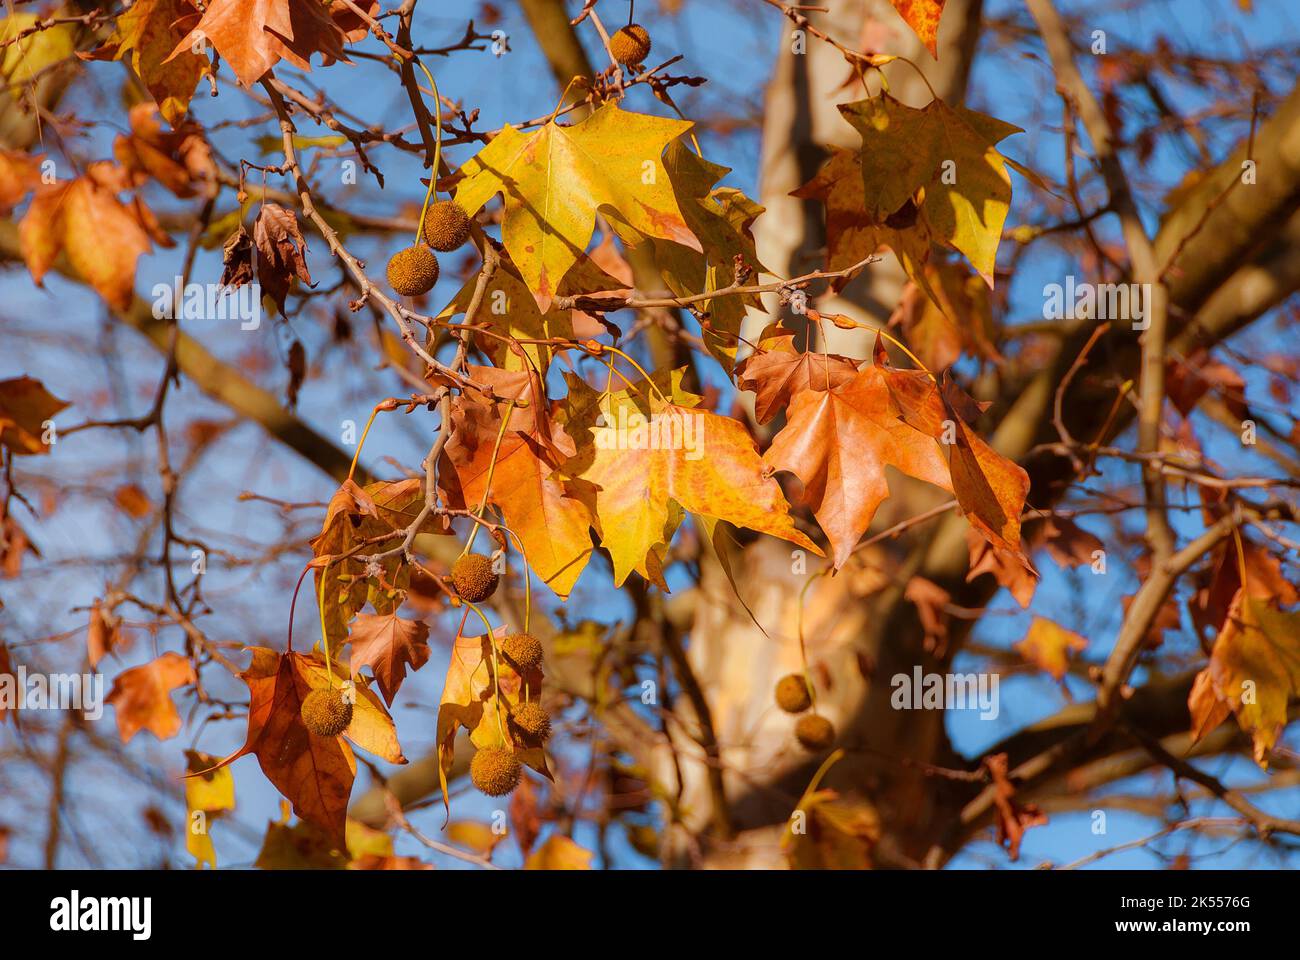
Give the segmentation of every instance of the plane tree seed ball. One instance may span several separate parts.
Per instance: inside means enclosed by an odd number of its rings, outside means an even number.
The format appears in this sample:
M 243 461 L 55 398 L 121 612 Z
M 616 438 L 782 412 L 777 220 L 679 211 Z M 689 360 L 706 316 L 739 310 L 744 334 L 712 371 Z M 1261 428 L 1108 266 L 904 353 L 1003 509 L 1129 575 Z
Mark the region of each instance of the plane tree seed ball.
M 453 565 L 451 571 L 452 583 L 460 597 L 472 603 L 479 603 L 490 597 L 496 590 L 499 578 L 493 567 L 490 557 L 485 555 L 471 553 L 460 556 Z
M 340 691 L 332 688 L 312 690 L 304 699 L 301 705 L 300 714 L 304 724 L 311 733 L 322 738 L 336 737 L 343 733 L 350 723 L 353 713 L 353 704 L 344 698 Z
M 775 701 L 783 711 L 793 714 L 801 713 L 811 707 L 811 700 L 806 682 L 803 677 L 797 674 L 789 674 L 781 678 L 778 682 L 775 689 Z
M 512 792 L 519 784 L 522 770 L 520 762 L 511 750 L 503 747 L 489 747 L 478 750 L 471 761 L 470 770 L 471 782 L 480 792 L 492 797 L 504 796 Z
M 551 717 L 542 706 L 534 701 L 520 705 L 517 709 L 511 719 L 514 724 L 525 736 L 530 743 L 541 744 L 550 739 L 552 732 Z
M 394 291 L 403 296 L 417 296 L 429 292 L 435 284 L 439 275 L 439 267 L 437 259 L 433 252 L 423 245 L 401 249 L 390 258 L 387 267 L 387 279 Z
M 530 672 L 539 668 L 543 661 L 543 649 L 541 643 L 532 635 L 524 633 L 516 633 L 506 638 L 502 645 L 502 651 L 511 664 L 522 672 Z
M 455 201 L 447 200 L 430 205 L 423 222 L 423 238 L 433 249 L 443 252 L 453 251 L 465 243 L 470 233 L 470 217 Z
M 647 30 L 639 24 L 631 24 L 618 30 L 610 39 L 610 51 L 615 60 L 622 66 L 638 65 L 648 57 L 651 47 L 651 41 Z
M 811 752 L 818 752 L 829 748 L 835 739 L 835 730 L 830 721 L 820 715 L 808 714 L 799 718 L 795 728 L 795 737 L 803 747 Z

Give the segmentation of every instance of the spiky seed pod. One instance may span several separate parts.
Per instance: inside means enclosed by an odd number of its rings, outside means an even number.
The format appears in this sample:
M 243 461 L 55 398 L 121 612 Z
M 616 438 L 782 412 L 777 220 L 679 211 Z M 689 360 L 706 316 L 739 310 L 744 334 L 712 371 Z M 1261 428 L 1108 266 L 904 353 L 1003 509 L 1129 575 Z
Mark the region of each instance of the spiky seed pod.
M 472 603 L 479 603 L 490 597 L 496 590 L 499 579 L 489 556 L 475 553 L 461 555 L 453 565 L 451 571 L 452 583 L 460 597 Z
M 322 738 L 337 737 L 348 727 L 353 715 L 353 704 L 345 698 L 338 689 L 329 688 L 312 690 L 303 700 L 300 710 L 302 721 L 310 733 Z
M 471 781 L 480 792 L 493 797 L 503 796 L 512 792 L 519 784 L 522 770 L 520 762 L 511 750 L 503 747 L 489 747 L 478 750 L 472 759 L 470 767 Z
M 398 294 L 405 296 L 417 296 L 426 293 L 434 287 L 439 275 L 439 266 L 436 256 L 428 247 L 421 244 L 402 249 L 391 257 L 387 265 L 387 278 L 390 285 Z
M 521 705 L 517 708 L 511 718 L 512 723 L 522 732 L 529 743 L 534 744 L 542 744 L 549 740 L 552 734 L 552 726 L 550 716 L 538 702 L 529 702 Z
M 521 672 L 530 672 L 538 669 L 542 665 L 544 653 L 541 643 L 532 635 L 525 633 L 516 633 L 507 637 L 502 645 L 502 651 L 509 662 Z
M 422 232 L 424 241 L 435 250 L 443 252 L 453 251 L 465 243 L 470 233 L 470 218 L 461 206 L 450 199 L 432 204 L 427 211 L 424 219 Z
M 831 722 L 824 717 L 816 714 L 808 714 L 799 718 L 795 727 L 795 737 L 803 747 L 811 752 L 817 752 L 827 749 L 835 740 L 835 729 Z
M 619 29 L 610 39 L 610 51 L 615 60 L 622 65 L 627 66 L 640 64 L 648 57 L 651 47 L 651 40 L 647 30 L 639 24 L 631 24 Z
M 797 674 L 789 674 L 781 678 L 776 685 L 774 694 L 776 703 L 783 711 L 793 714 L 801 713 L 811 707 L 811 699 L 806 681 L 803 677 Z

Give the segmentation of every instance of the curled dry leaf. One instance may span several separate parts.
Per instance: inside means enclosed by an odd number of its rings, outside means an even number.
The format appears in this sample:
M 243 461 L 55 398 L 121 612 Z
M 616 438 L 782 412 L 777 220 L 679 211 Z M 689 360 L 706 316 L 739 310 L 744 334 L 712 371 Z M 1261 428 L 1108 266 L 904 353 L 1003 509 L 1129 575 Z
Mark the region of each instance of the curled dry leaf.
M 264 295 L 270 295 L 280 313 L 284 315 L 285 301 L 292 281 L 296 278 L 310 286 L 312 281 L 304 256 L 308 248 L 302 236 L 294 213 L 274 203 L 267 203 L 262 206 L 254 225 L 253 241 L 256 252 L 256 275 Z

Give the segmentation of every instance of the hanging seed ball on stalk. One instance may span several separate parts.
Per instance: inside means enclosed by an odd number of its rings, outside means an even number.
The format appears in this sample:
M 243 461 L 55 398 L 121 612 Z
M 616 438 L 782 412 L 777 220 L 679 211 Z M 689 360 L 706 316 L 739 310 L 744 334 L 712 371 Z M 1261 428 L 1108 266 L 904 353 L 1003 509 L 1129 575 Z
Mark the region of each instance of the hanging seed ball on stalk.
M 521 672 L 530 672 L 538 669 L 542 665 L 544 654 L 541 642 L 531 635 L 526 633 L 516 633 L 507 637 L 502 645 L 502 651 L 509 662 Z
M 403 296 L 417 296 L 426 293 L 432 289 L 439 277 L 439 265 L 436 257 L 430 249 L 422 244 L 402 249 L 392 256 L 387 265 L 387 279 L 394 291 Z
M 790 674 L 783 677 L 777 682 L 774 695 L 776 703 L 783 711 L 793 714 L 801 713 L 811 707 L 811 699 L 806 682 L 803 677 L 797 674 Z
M 482 554 L 470 553 L 460 556 L 454 563 L 451 570 L 452 583 L 460 597 L 472 603 L 479 603 L 490 597 L 497 588 L 499 577 L 495 571 L 490 557 Z
M 310 733 L 322 738 L 337 737 L 349 726 L 353 713 L 353 704 L 345 699 L 341 691 L 332 688 L 312 690 L 303 700 L 300 710 L 302 721 Z
M 522 732 L 530 743 L 541 744 L 549 740 L 552 734 L 552 727 L 550 715 L 538 702 L 529 702 L 518 706 L 511 719 L 513 724 Z
M 521 764 L 512 751 L 503 747 L 489 747 L 478 750 L 471 761 L 470 770 L 471 780 L 476 789 L 489 796 L 498 797 L 511 793 L 519 784 L 521 777 Z
M 827 749 L 835 740 L 835 729 L 831 722 L 822 716 L 814 714 L 810 714 L 800 717 L 795 727 L 795 737 L 803 747 L 811 752 L 817 752 Z
M 648 57 L 651 47 L 651 40 L 647 30 L 641 24 L 629 24 L 613 34 L 610 39 L 610 51 L 615 60 L 622 66 L 638 65 Z
M 423 222 L 422 239 L 434 249 L 441 252 L 450 252 L 462 246 L 470 235 L 470 218 L 461 206 L 450 199 L 432 204 L 427 211 Z

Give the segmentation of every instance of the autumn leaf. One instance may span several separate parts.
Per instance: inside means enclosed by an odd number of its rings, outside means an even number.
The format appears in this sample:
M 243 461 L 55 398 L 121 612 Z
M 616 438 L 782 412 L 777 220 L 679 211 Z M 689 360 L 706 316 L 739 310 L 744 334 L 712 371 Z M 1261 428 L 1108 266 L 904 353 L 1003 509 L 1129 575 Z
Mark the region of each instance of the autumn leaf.
M 891 0 L 893 6 L 933 57 L 937 60 L 937 34 L 945 0 Z
M 844 798 L 834 789 L 819 789 L 822 778 L 843 755 L 843 750 L 836 750 L 815 774 L 793 811 L 781 840 L 781 849 L 791 869 L 800 870 L 819 869 L 869 869 L 872 865 L 872 852 L 881 835 L 880 817 L 872 805 L 864 800 Z
M 873 365 L 856 372 L 852 378 L 828 390 L 821 389 L 813 359 L 810 387 L 794 395 L 788 407 L 786 425 L 774 438 L 763 459 L 775 469 L 789 471 L 804 481 L 805 498 L 830 542 L 836 569 L 842 567 L 871 523 L 880 504 L 890 495 L 886 471 L 887 466 L 950 491 L 949 470 L 937 445 L 901 418 L 880 366 Z
M 20 152 L 0 149 L 0 215 L 8 215 L 32 189 L 41 183 L 41 158 Z
M 1068 518 L 1052 517 L 1046 521 L 1044 528 L 1047 552 L 1056 563 L 1064 568 L 1075 568 L 1095 563 L 1099 551 L 1104 554 L 1104 546 L 1096 536 L 1085 530 Z
M 1007 754 L 1002 753 L 985 757 L 984 764 L 992 779 L 995 791 L 994 799 L 997 822 L 997 840 L 1000 846 L 1006 846 L 1010 861 L 1018 861 L 1020 848 L 1025 833 L 1030 827 L 1045 825 L 1049 818 L 1034 803 L 1021 804 L 1015 800 L 1017 789 L 1009 778 L 1009 763 Z
M 765 209 L 738 190 L 714 186 L 731 170 L 699 157 L 680 138 L 670 143 L 663 159 L 680 210 L 687 225 L 702 247 L 702 251 L 670 240 L 650 239 L 658 270 L 669 290 L 679 297 L 720 289 L 733 283 L 738 260 L 756 274 L 765 271 L 758 259 L 750 226 Z M 701 322 L 703 346 L 731 373 L 747 306 L 762 309 L 758 295 L 734 295 L 697 302 L 696 308 L 708 314 Z
M 138 519 L 149 515 L 153 511 L 153 506 L 148 496 L 137 484 L 127 484 L 118 488 L 114 494 L 114 503 L 124 512 L 130 516 Z
M 309 59 L 313 53 L 320 53 L 324 65 L 347 58 L 342 47 L 346 38 L 323 4 L 307 0 L 211 0 L 197 25 L 177 43 L 165 63 L 185 55 L 209 41 L 229 65 L 242 85 L 251 87 L 282 58 L 304 70 L 311 70 Z
M 568 340 L 596 338 L 606 331 L 600 323 L 578 311 L 540 308 L 516 267 L 505 256 L 486 285 L 476 323 L 491 323 L 492 334 L 476 333 L 474 344 L 489 357 L 496 368 L 513 371 L 535 368 L 543 375 L 559 349 L 547 344 L 521 342 L 515 345 L 502 339 L 508 337 L 523 341 L 560 338 Z M 587 296 L 608 291 L 627 291 L 627 285 L 606 273 L 587 255 L 582 254 L 560 285 L 561 295 L 582 293 Z M 448 320 L 468 309 L 479 282 L 477 275 L 467 282 L 452 300 L 438 315 L 438 319 Z
M 188 106 L 198 81 L 210 68 L 207 57 L 189 50 L 170 57 L 181 38 L 197 24 L 200 13 L 189 0 L 138 0 L 116 18 L 113 33 L 101 46 L 88 53 L 77 53 L 83 59 L 106 60 L 124 60 L 142 81 L 164 116 L 173 127 L 178 127 L 188 111 Z
M 0 381 L 0 442 L 14 454 L 27 455 L 49 453 L 50 446 L 46 439 L 48 431 L 46 425 L 57 414 L 68 407 L 68 403 L 52 395 L 39 380 L 25 376 Z
M 280 313 L 284 315 L 285 301 L 292 281 L 296 278 L 311 287 L 312 281 L 304 256 L 307 247 L 298 227 L 296 216 L 293 212 L 273 203 L 266 203 L 261 208 L 254 224 L 253 240 L 256 253 L 256 274 L 264 295 L 270 296 Z
M 915 205 L 909 200 L 893 213 L 878 218 L 868 208 L 862 169 L 866 161 L 859 152 L 834 147 L 831 156 L 810 181 L 791 193 L 793 197 L 821 200 L 825 207 L 826 244 L 827 250 L 826 267 L 827 271 L 843 271 L 863 261 L 885 246 L 891 250 L 908 276 L 924 289 L 929 285 L 922 268 L 930 258 L 932 241 L 927 223 L 918 216 Z M 831 282 L 832 289 L 841 290 L 852 278 L 837 278 Z
M 127 649 L 130 645 L 130 637 L 122 631 L 120 620 L 97 599 L 92 606 L 87 635 L 87 650 L 88 660 L 92 669 L 96 668 L 106 655 Z
M 227 768 L 212 769 L 218 758 L 188 749 L 185 754 L 187 760 L 186 769 L 188 775 L 184 781 L 185 797 L 188 816 L 186 822 L 186 849 L 196 858 L 196 868 L 201 868 L 206 863 L 212 870 L 217 868 L 215 849 L 211 836 L 211 823 L 225 812 L 235 808 L 235 787 L 232 772 Z
M 251 647 L 253 658 L 248 668 L 239 675 L 250 689 L 247 736 L 244 745 L 212 769 L 225 767 L 244 755 L 255 754 L 265 776 L 292 805 L 294 813 L 323 830 L 327 839 L 341 850 L 345 845 L 344 827 L 348 802 L 357 767 L 352 751 L 341 737 L 320 737 L 310 734 L 300 716 L 302 700 L 313 690 L 324 686 L 317 681 L 324 672 L 324 663 L 298 653 L 281 654 L 267 648 Z M 356 724 L 362 699 L 358 696 L 350 729 Z
M 927 373 L 890 367 L 879 337 L 875 349 L 876 367 L 882 370 L 891 395 L 905 421 L 921 433 L 938 441 L 947 451 L 952 490 L 965 517 L 997 549 L 1006 552 L 1036 577 L 1037 573 L 1023 549 L 1020 531 L 1022 515 L 1030 484 L 1026 470 L 993 449 L 968 425 L 983 409 L 944 374 L 937 385 Z
M 76 41 L 75 24 L 57 23 L 47 29 L 42 29 L 17 40 L 20 33 L 31 28 L 44 18 L 45 14 L 13 12 L 14 4 L 6 3 L 5 10 L 9 15 L 0 19 L 0 75 L 4 78 L 7 86 L 16 86 L 32 82 L 53 66 L 72 57 Z
M 598 393 L 575 375 L 568 377 L 570 418 L 566 425 L 581 451 L 565 468 L 595 486 L 594 503 L 602 545 L 611 553 L 616 587 L 634 570 L 666 589 L 661 570 L 662 552 L 681 520 L 683 511 L 775 536 L 821 555 L 819 548 L 795 527 L 788 505 L 776 481 L 769 476 L 750 436 L 738 421 L 694 408 L 700 399 L 680 388 L 681 370 L 660 378 L 653 388 L 644 380 L 618 392 Z
M 996 548 L 982 532 L 973 526 L 967 529 L 968 567 L 966 582 L 971 582 L 985 574 L 991 574 L 1000 585 L 1006 588 L 1022 609 L 1027 609 L 1037 589 L 1038 579 L 1034 572 L 1009 552 Z
M 12 515 L 6 503 L 0 502 L 0 575 L 11 580 L 20 574 L 24 557 L 28 553 L 40 558 L 41 553 L 23 528 Z M 0 602 L 0 610 L 4 604 Z
M 839 106 L 840 112 L 863 138 L 858 160 L 863 184 L 864 213 L 871 223 L 886 224 L 912 202 L 919 203 L 919 217 L 935 240 L 963 253 L 990 287 L 993 283 L 996 254 L 1011 197 L 1011 183 L 1006 168 L 1009 162 L 996 148 L 996 143 L 1021 129 L 962 107 L 950 107 L 937 97 L 922 109 L 911 108 L 883 92 L 876 96 Z
M 351 649 L 350 671 L 354 678 L 363 666 L 371 667 L 386 705 L 390 706 L 405 677 L 408 666 L 413 673 L 426 663 L 430 655 L 427 643 L 429 628 L 425 623 L 403 619 L 392 613 L 384 616 L 361 614 L 352 622 L 350 635 Z
M 736 367 L 737 386 L 755 393 L 755 418 L 759 424 L 766 423 L 788 407 L 793 397 L 801 391 L 830 389 L 841 386 L 854 378 L 859 361 L 836 355 L 795 350 L 794 345 L 795 333 L 775 325 L 764 331 L 755 351 Z
M 34 282 L 39 286 L 61 253 L 66 255 L 71 268 L 114 308 L 126 310 L 133 298 L 136 263 L 140 255 L 150 250 L 150 234 L 142 223 L 143 204 L 137 199 L 132 210 L 123 205 L 115 195 L 125 187 L 121 169 L 104 163 L 91 165 L 84 176 L 39 188 L 19 226 L 20 248 Z
M 990 295 L 987 286 L 964 265 L 935 258 L 923 267 L 924 286 L 913 281 L 904 290 L 897 307 L 889 320 L 890 325 L 901 327 L 907 343 L 924 365 L 931 370 L 943 370 L 955 363 L 963 352 L 995 363 L 1002 359 L 994 344 L 995 331 L 991 313 Z
M 1254 598 L 1239 592 L 1211 652 L 1209 664 L 1198 677 L 1189 706 L 1198 739 L 1216 725 L 1212 719 L 1220 709 L 1208 697 L 1199 676 L 1208 676 L 1216 700 L 1231 709 L 1242 729 L 1252 737 L 1256 762 L 1266 769 L 1269 756 L 1287 722 L 1289 699 L 1300 695 L 1300 613 L 1281 610 L 1268 600 Z
M 581 485 L 560 471 L 576 450 L 573 439 L 552 417 L 543 386 L 535 373 L 471 366 L 469 375 L 492 387 L 499 398 L 524 401 L 528 407 L 510 409 L 503 433 L 502 418 L 507 416 L 507 404 L 463 395 L 452 406 L 452 438 L 446 446 L 444 462 L 452 468 L 438 473 L 450 506 L 477 509 L 487 491 L 487 500 L 501 509 L 507 527 L 521 540 L 528 564 L 542 582 L 562 598 L 567 596 L 587 563 L 592 550 L 590 531 L 592 519 L 587 500 L 577 488 Z
M 565 275 L 584 251 L 593 234 L 597 209 L 602 208 L 618 231 L 623 225 L 646 237 L 655 237 L 702 249 L 681 214 L 662 157 L 666 145 L 691 127 L 689 122 L 627 112 L 610 101 L 573 126 L 561 126 L 553 121 L 529 135 L 507 125 L 489 144 L 464 164 L 454 199 L 473 215 L 496 193 L 504 194 L 502 237 L 506 250 L 543 311 L 548 309 Z
M 116 678 L 106 701 L 115 707 L 118 730 L 122 743 L 128 743 L 140 729 L 147 729 L 161 741 L 177 735 L 183 723 L 170 694 L 179 687 L 196 682 L 197 678 L 191 660 L 173 652 L 167 652 L 148 663 L 126 670 Z
M 355 556 L 338 562 L 333 559 L 348 553 L 364 541 L 376 540 L 364 552 L 381 553 L 401 543 L 403 532 L 418 516 L 425 500 L 422 478 L 410 478 L 394 482 L 378 481 L 362 487 L 350 480 L 341 485 L 329 501 L 321 533 L 310 541 L 314 556 L 316 597 L 324 596 L 324 615 L 332 650 L 345 641 L 348 623 L 368 602 L 379 615 L 395 612 L 410 581 L 411 567 L 397 555 L 382 562 L 377 575 Z M 445 535 L 451 529 L 435 518 L 427 519 L 418 534 Z
M 114 155 L 136 187 L 155 179 L 180 199 L 196 196 L 196 184 L 202 184 L 209 191 L 215 182 L 217 174 L 210 148 L 197 123 L 175 123 L 173 132 L 164 131 L 158 121 L 158 110 L 153 104 L 141 103 L 132 108 L 129 115 L 131 130 L 130 135 L 119 135 L 114 142 Z
M 525 745 L 509 721 L 512 712 L 525 698 L 534 699 L 539 696 L 544 678 L 541 669 L 525 675 L 518 674 L 499 651 L 499 644 L 510 631 L 503 627 L 481 636 L 458 635 L 453 644 L 437 718 L 437 736 L 440 783 L 445 806 L 449 818 L 447 777 L 454 763 L 456 734 L 463 726 L 469 733 L 471 742 L 478 749 L 510 745 L 519 760 L 547 778 L 552 779 L 543 748 Z
M 563 833 L 554 833 L 536 850 L 529 855 L 524 864 L 524 870 L 591 870 L 592 853 L 578 845 Z
M 1070 655 L 1083 650 L 1088 645 L 1086 638 L 1050 620 L 1035 616 L 1025 637 L 1014 646 L 1025 660 L 1046 672 L 1058 681 L 1062 681 L 1069 666 Z

